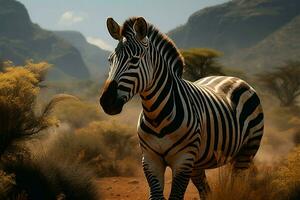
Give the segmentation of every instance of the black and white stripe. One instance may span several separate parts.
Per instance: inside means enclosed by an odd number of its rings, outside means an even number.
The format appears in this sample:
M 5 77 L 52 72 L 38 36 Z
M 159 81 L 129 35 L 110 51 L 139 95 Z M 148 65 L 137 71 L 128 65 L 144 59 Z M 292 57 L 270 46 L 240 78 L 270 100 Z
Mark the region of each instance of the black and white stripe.
M 204 170 L 218 167 L 232 161 L 235 169 L 248 168 L 259 147 L 263 132 L 263 113 L 260 101 L 254 89 L 242 80 L 234 77 L 220 76 L 213 76 L 204 78 L 192 83 L 181 78 L 184 64 L 183 59 L 174 44 L 164 34 L 160 32 L 151 24 L 147 24 L 148 33 L 146 38 L 142 41 L 137 40 L 133 26 L 136 18 L 131 18 L 124 23 L 122 31 L 123 40 L 119 44 L 115 51 L 111 56 L 111 70 L 109 79 L 118 82 L 118 94 L 128 101 L 134 94 L 140 94 L 143 108 L 138 123 L 138 134 L 143 155 L 143 163 L 144 171 L 150 187 L 150 199 L 163 199 L 164 173 L 167 166 L 171 167 L 173 174 L 172 189 L 169 199 L 182 199 L 190 178 L 198 189 L 201 197 L 204 198 L 209 189 Z

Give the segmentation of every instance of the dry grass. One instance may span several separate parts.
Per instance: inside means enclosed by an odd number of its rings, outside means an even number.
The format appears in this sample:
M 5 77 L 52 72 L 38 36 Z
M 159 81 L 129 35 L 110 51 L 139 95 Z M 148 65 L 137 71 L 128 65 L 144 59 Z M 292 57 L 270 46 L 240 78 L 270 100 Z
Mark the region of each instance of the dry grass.
M 11 199 L 15 198 L 18 196 L 26 196 L 26 199 L 39 200 L 41 199 L 46 200 L 50 200 L 57 199 L 58 196 L 64 196 L 64 199 L 75 200 L 80 200 L 84 199 L 91 200 L 98 200 L 99 196 L 96 183 L 94 181 L 95 176 L 91 169 L 77 162 L 72 162 L 64 161 L 56 157 L 56 155 L 46 154 L 40 153 L 38 156 L 36 155 L 30 159 L 28 159 L 21 161 L 19 160 L 14 162 L 6 163 L 4 166 L 4 170 L 15 175 L 14 179 L 15 183 L 14 187 L 10 190 L 14 191 L 9 195 Z
M 8 199 L 9 197 L 12 193 L 13 188 L 15 185 L 14 176 L 12 175 L 10 175 L 5 172 L 1 170 L 0 171 L 0 199 Z
M 214 173 L 212 180 L 212 193 L 209 195 L 208 200 L 257 200 L 271 200 L 275 199 L 280 200 L 297 200 L 300 196 L 300 147 L 298 147 L 289 153 L 288 158 L 281 161 L 279 164 L 268 167 L 260 164 L 257 168 L 253 167 L 237 175 L 232 175 L 231 166 L 227 167 L 219 168 L 217 172 Z
M 227 167 L 219 168 L 217 174 L 213 180 L 212 185 L 212 192 L 209 196 L 209 200 L 253 200 L 265 200 L 269 199 L 273 194 L 273 189 L 271 186 L 271 182 L 273 179 L 272 175 L 272 170 L 268 169 L 260 169 L 259 174 L 255 175 L 255 173 L 252 169 L 241 172 L 237 175 L 233 174 L 232 175 L 231 166 Z
M 133 137 L 134 130 L 126 126 L 122 126 L 117 123 L 109 121 L 99 121 L 97 122 L 93 122 L 83 128 L 74 130 L 68 130 L 51 135 L 49 138 L 44 140 L 44 142 L 38 142 L 40 145 L 34 144 L 31 146 L 32 152 L 38 152 L 43 148 L 49 155 L 63 155 L 62 160 L 74 160 L 86 164 L 94 169 L 97 173 L 97 177 L 112 176 L 125 176 L 134 175 L 136 172 L 136 168 L 139 164 L 140 161 L 139 150 L 136 137 Z
M 285 194 L 284 198 L 288 199 L 297 200 L 295 199 L 300 199 L 300 146 L 294 149 L 288 156 L 281 167 L 280 165 L 278 169 L 276 172 L 275 179 L 273 183 L 274 185 L 277 189 L 278 194 Z
M 69 101 L 67 102 L 63 102 L 54 109 L 53 115 L 62 123 L 66 123 L 68 124 L 75 129 L 80 128 L 87 126 L 90 122 L 97 121 L 101 120 L 103 118 L 103 114 L 100 111 L 99 105 L 95 105 L 91 103 L 87 102 L 77 101 Z

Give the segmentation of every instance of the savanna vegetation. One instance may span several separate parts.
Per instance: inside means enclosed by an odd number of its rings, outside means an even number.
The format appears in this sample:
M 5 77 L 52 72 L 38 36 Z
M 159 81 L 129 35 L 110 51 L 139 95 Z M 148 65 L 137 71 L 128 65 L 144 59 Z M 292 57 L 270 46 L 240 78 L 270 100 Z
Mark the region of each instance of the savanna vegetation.
M 192 48 L 188 49 L 185 49 L 181 50 L 181 54 L 183 55 L 185 63 L 184 73 L 183 74 L 183 78 L 191 81 L 195 81 L 199 79 L 207 76 L 218 75 L 228 75 L 238 77 L 245 79 L 247 78 L 244 73 L 243 70 L 237 69 L 239 68 L 230 67 L 222 65 L 220 60 L 223 54 L 223 53 L 219 51 L 214 49 L 204 48 Z
M 292 106 L 297 105 L 297 100 L 300 95 L 300 62 L 298 61 L 288 61 L 281 66 L 276 68 L 271 71 L 267 71 L 262 73 L 258 75 L 258 79 L 263 88 L 276 97 L 279 101 L 282 106 Z
M 10 62 L 4 63 L 0 78 L 0 144 L 1 149 L 0 174 L 0 199 L 101 199 L 99 192 L 99 186 L 95 180 L 102 177 L 121 176 L 136 176 L 141 173 L 140 154 L 136 132 L 136 119 L 140 109 L 135 99 L 125 109 L 126 114 L 111 118 L 104 114 L 99 107 L 98 101 L 101 85 L 90 81 L 64 82 L 43 81 L 47 71 L 50 66 L 46 63 L 35 63 L 29 61 L 23 66 L 15 66 Z M 229 199 L 233 200 L 244 199 L 289 199 L 294 200 L 299 198 L 300 162 L 300 151 L 297 145 L 300 141 L 300 124 L 299 107 L 296 98 L 289 105 L 283 105 L 276 95 L 261 82 L 252 77 L 246 77 L 258 91 L 262 99 L 266 117 L 266 131 L 261 148 L 255 162 L 256 166 L 237 177 L 233 178 L 229 166 L 208 173 L 212 191 L 209 200 Z M 242 71 L 232 70 L 220 64 L 215 64 L 214 57 L 203 68 L 194 70 L 200 70 L 197 76 L 215 75 L 219 74 L 234 75 L 239 74 L 246 76 Z M 203 49 L 187 50 L 188 54 L 184 53 L 187 63 L 185 76 L 188 77 L 188 70 L 204 59 L 206 53 L 200 54 Z M 291 65 L 284 65 L 280 70 L 289 72 Z M 257 76 L 261 80 L 274 72 Z M 283 86 L 276 88 L 282 92 L 287 89 Z M 295 72 L 288 76 L 291 79 L 283 81 L 297 81 L 291 77 Z
M 140 159 L 137 149 L 137 140 L 133 137 L 135 130 L 131 127 L 105 118 L 89 93 L 95 90 L 95 85 L 100 85 L 84 81 L 76 82 L 76 88 L 71 88 L 69 84 L 48 82 L 44 81 L 45 76 L 50 65 L 44 62 L 38 63 L 28 62 L 23 66 L 15 66 L 10 62 L 3 63 L 3 71 L 0 75 L 0 148 L 0 199 L 100 199 L 95 181 L 96 177 L 111 176 L 127 176 L 136 174 L 136 167 Z M 56 93 L 67 91 L 78 96 Z M 99 94 L 95 92 L 94 97 Z
M 222 71 L 222 67 L 220 63 L 216 60 L 222 55 L 222 53 L 218 51 L 213 49 L 197 48 L 193 48 L 189 49 L 183 50 L 181 52 L 184 58 L 186 67 L 185 66 L 184 78 L 193 81 L 197 80 L 200 78 L 212 75 L 224 75 L 224 72 Z
M 215 173 L 215 177 L 212 181 L 212 188 L 213 192 L 208 197 L 209 200 L 239 200 L 243 199 L 248 200 L 269 200 L 273 199 L 284 200 L 296 200 L 300 198 L 300 190 L 299 192 L 300 184 L 300 170 L 299 166 L 300 162 L 300 148 L 298 147 L 291 150 L 287 157 L 270 166 L 261 163 L 256 165 L 257 167 L 252 166 L 250 169 L 236 176 L 232 177 L 230 166 L 228 166 L 218 169 Z

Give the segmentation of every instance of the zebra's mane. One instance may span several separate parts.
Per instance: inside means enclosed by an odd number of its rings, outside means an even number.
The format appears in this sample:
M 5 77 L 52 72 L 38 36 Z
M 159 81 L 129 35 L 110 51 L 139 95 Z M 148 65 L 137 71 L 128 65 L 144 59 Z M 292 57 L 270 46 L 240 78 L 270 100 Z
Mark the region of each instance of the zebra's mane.
M 153 25 L 147 22 L 148 31 L 148 35 L 147 35 L 149 39 L 156 48 L 161 43 L 159 51 L 161 52 L 161 54 L 165 59 L 165 60 L 172 69 L 175 75 L 176 74 L 178 77 L 182 77 L 183 70 L 184 66 L 184 59 L 177 48 L 172 40 L 165 34 L 161 32 Z M 127 37 L 132 37 L 134 34 L 133 26 L 135 21 L 136 21 L 137 17 L 131 17 L 124 22 L 121 32 L 122 36 Z M 167 57 L 164 56 L 167 55 Z

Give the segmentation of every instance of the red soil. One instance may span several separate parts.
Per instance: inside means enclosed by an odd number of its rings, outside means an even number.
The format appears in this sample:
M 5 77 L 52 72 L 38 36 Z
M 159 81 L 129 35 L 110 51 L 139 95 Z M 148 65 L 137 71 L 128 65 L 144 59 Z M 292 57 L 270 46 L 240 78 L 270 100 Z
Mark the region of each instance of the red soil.
M 144 177 L 111 177 L 109 178 L 102 178 L 98 180 L 100 188 L 100 193 L 102 197 L 101 199 L 108 200 L 148 200 L 148 195 L 149 189 L 146 181 Z M 186 192 L 185 196 L 185 200 L 199 200 L 198 192 L 194 186 L 190 183 Z M 171 179 L 166 177 L 165 190 L 165 197 L 167 197 L 170 191 Z

